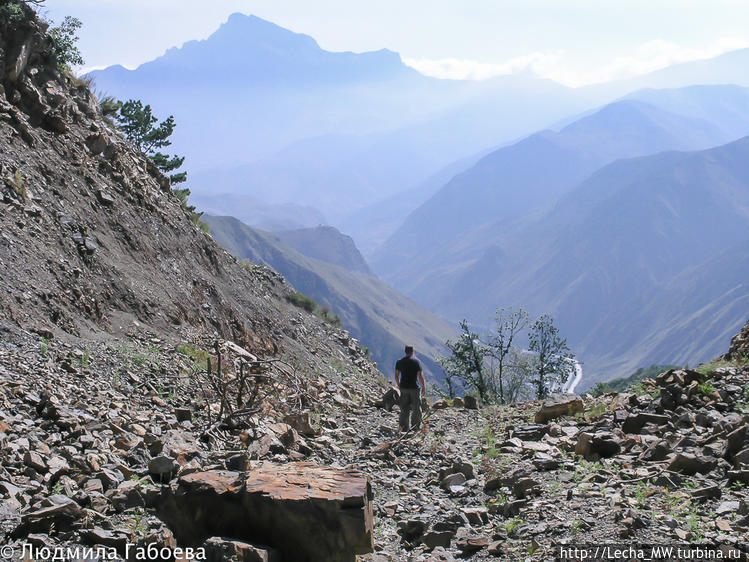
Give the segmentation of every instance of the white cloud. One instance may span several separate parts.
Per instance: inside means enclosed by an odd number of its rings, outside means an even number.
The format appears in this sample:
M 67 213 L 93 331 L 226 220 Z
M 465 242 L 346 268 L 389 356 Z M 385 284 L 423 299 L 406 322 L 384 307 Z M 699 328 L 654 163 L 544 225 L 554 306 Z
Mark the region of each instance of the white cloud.
M 451 58 L 439 59 L 415 59 L 404 57 L 403 59 L 406 64 L 427 75 L 441 78 L 458 79 L 483 80 L 502 75 L 511 74 L 527 70 L 531 70 L 538 73 L 537 69 L 551 68 L 558 60 L 560 56 L 561 53 L 534 53 L 514 58 L 502 63 L 489 63 L 466 59 Z
M 703 48 L 684 47 L 675 43 L 659 39 L 646 42 L 637 46 L 630 55 L 616 57 L 608 63 L 596 66 L 580 61 L 571 60 L 570 55 L 563 50 L 551 52 L 538 52 L 513 58 L 501 63 L 491 63 L 459 58 L 433 59 L 422 59 L 404 58 L 404 62 L 424 74 L 440 78 L 485 80 L 497 76 L 529 71 L 539 76 L 573 87 L 621 79 L 648 73 L 674 64 L 695 60 L 711 58 L 732 50 L 749 47 L 749 39 L 738 37 L 722 38 Z

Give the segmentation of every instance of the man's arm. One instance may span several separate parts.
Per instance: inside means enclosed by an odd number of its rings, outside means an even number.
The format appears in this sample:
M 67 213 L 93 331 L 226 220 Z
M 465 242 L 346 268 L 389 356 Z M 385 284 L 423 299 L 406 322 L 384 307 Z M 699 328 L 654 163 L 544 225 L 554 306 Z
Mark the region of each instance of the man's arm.
M 426 388 L 425 379 L 422 371 L 419 371 L 418 374 L 422 389 L 421 393 L 422 397 L 426 395 Z
M 398 369 L 395 369 L 395 377 L 396 387 L 399 388 L 400 388 L 400 373 Z

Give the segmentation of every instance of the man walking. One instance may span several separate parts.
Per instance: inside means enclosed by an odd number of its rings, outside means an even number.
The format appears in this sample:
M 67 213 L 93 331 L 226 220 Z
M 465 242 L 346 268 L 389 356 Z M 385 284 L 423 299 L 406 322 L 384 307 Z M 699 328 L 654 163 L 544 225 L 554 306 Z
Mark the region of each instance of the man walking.
M 400 431 L 417 430 L 421 422 L 421 402 L 417 378 L 421 385 L 421 396 L 425 396 L 426 392 L 425 381 L 420 363 L 413 356 L 413 346 L 407 345 L 405 349 L 405 356 L 396 362 L 395 371 L 395 382 L 400 391 L 400 399 L 399 404 L 400 408 L 399 427 Z M 409 426 L 409 412 L 411 421 Z

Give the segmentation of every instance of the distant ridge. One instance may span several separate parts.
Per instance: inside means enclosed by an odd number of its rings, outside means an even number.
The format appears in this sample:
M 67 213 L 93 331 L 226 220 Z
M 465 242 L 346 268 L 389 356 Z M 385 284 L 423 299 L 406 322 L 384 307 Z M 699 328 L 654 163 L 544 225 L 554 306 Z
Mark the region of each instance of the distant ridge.
M 252 263 L 266 265 L 281 273 L 293 287 L 329 309 L 341 318 L 343 326 L 368 347 L 381 372 L 390 377 L 396 360 L 401 357 L 404 343 L 411 341 L 429 374 L 431 382 L 439 381 L 442 371 L 435 359 L 447 353 L 444 341 L 455 337 L 455 329 L 410 299 L 395 291 L 377 278 L 330 262 L 343 260 L 333 260 L 331 248 L 326 248 L 326 262 L 306 256 L 283 242 L 280 235 L 251 228 L 232 217 L 205 216 L 205 220 L 210 225 L 213 238 L 233 254 Z M 306 229 L 293 234 L 294 243 L 308 251 L 319 252 L 318 244 L 322 237 L 341 236 L 330 229 Z M 304 236 L 310 236 L 310 242 L 303 242 Z

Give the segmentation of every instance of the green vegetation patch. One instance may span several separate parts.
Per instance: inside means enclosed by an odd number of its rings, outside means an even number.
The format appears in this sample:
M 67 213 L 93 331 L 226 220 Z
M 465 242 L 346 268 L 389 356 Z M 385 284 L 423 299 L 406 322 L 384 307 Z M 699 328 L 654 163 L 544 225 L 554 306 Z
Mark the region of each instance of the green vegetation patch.
M 341 320 L 337 315 L 330 311 L 328 307 L 319 305 L 315 300 L 300 292 L 297 291 L 286 297 L 288 301 L 294 305 L 307 311 L 321 318 L 335 327 L 340 328 L 341 324 Z

